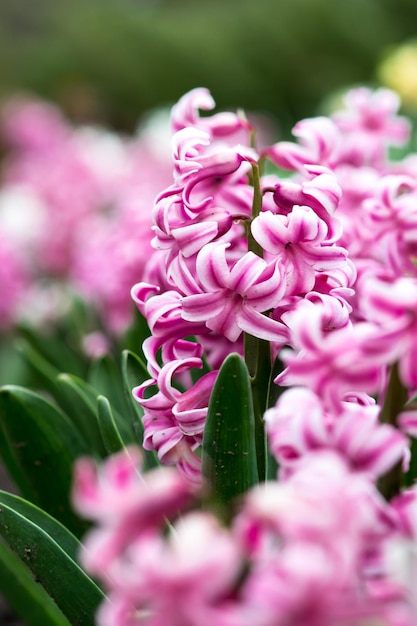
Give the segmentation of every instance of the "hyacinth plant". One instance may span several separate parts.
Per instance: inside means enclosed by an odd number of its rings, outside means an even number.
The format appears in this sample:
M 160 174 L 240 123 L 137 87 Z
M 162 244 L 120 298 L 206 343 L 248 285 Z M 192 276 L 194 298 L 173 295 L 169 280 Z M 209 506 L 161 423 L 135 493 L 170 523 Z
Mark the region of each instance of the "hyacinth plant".
M 108 355 L 94 362 L 87 381 L 56 371 L 38 355 L 30 360 L 50 397 L 11 385 L 0 390 L 0 451 L 24 498 L 0 492 L 0 575 L 9 597 L 32 625 L 167 626 L 410 626 L 417 624 L 417 261 L 417 156 L 410 154 L 394 161 L 390 149 L 407 145 L 411 123 L 398 115 L 399 101 L 392 91 L 361 88 L 348 92 L 344 109 L 329 116 L 302 120 L 293 128 L 296 140 L 261 146 L 255 129 L 243 113 L 210 113 L 215 105 L 207 89 L 197 89 L 185 95 L 172 109 L 173 182 L 157 195 L 152 211 L 154 251 L 131 294 L 145 323 L 136 334 L 140 356 L 124 351 L 120 371 Z

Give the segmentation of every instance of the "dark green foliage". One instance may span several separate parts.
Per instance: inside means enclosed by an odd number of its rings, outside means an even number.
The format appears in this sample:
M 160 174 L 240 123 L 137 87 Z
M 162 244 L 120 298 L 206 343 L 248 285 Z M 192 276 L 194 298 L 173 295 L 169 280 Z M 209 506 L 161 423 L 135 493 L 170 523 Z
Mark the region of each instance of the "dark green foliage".
M 226 511 L 232 501 L 258 482 L 257 460 L 255 442 L 255 428 L 250 381 L 246 365 L 238 354 L 231 354 L 225 360 L 219 372 L 210 400 L 203 440 L 202 458 L 203 476 L 207 483 L 208 501 L 213 506 Z

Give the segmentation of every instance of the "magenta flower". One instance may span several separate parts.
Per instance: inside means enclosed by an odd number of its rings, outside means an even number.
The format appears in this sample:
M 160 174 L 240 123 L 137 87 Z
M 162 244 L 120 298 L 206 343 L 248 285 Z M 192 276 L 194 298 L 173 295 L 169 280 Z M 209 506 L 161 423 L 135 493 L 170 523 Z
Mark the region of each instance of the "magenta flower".
M 285 169 L 294 170 L 303 170 L 306 164 L 311 164 L 323 166 L 332 166 L 337 157 L 338 152 L 341 139 L 340 133 L 336 126 L 329 118 L 323 117 L 317 117 L 302 120 L 296 124 L 292 131 L 293 135 L 299 139 L 299 144 L 288 142 L 280 142 L 265 150 L 266 155 L 277 165 Z
M 415 275 L 415 266 L 412 259 L 417 258 L 417 217 L 415 209 L 415 205 L 417 198 L 417 188 L 414 180 L 408 177 L 387 175 L 379 181 L 374 197 L 366 199 L 363 204 L 365 223 L 368 222 L 368 229 L 373 232 L 375 242 L 370 251 L 369 256 L 373 256 L 392 272 L 393 276 Z
M 380 390 L 384 379 L 384 368 L 391 355 L 392 347 L 388 338 L 384 338 L 378 326 L 365 323 L 361 323 L 336 329 L 327 333 L 322 330 L 322 322 L 319 305 L 316 312 L 301 307 L 297 313 L 291 316 L 291 345 L 297 346 L 297 351 L 283 350 L 281 356 L 287 368 L 276 379 L 277 384 L 292 385 L 300 385 L 308 387 L 323 399 L 325 407 L 338 412 L 344 393 L 363 391 L 370 394 Z
M 302 205 L 311 207 L 317 213 L 318 217 L 325 221 L 329 229 L 335 228 L 335 232 L 330 241 L 336 240 L 341 234 L 337 220 L 334 220 L 334 214 L 340 201 L 342 192 L 337 179 L 333 172 L 328 168 L 318 165 L 305 165 L 303 173 L 306 179 L 301 181 L 289 179 L 285 179 L 277 182 L 270 188 L 264 188 L 264 192 L 269 191 L 273 191 L 273 198 L 278 208 L 278 213 L 287 213 L 291 211 L 294 205 Z
M 212 623 L 214 608 L 226 597 L 232 593 L 242 569 L 241 552 L 237 541 L 226 529 L 221 527 L 216 518 L 208 513 L 190 513 L 174 523 L 167 537 L 152 535 L 131 544 L 124 554 L 120 554 L 113 575 L 116 582 L 112 586 L 112 591 L 109 604 L 101 607 L 98 624 L 107 624 L 106 611 L 113 612 L 111 605 L 114 601 L 129 600 L 141 622 L 149 626 L 182 626 L 186 624 L 192 626 L 208 626 Z M 115 622 L 120 625 L 126 622 Z
M 101 526 L 90 534 L 82 558 L 88 570 L 97 574 L 102 574 L 102 568 L 107 568 L 120 551 L 125 549 L 133 539 L 150 529 L 163 525 L 165 519 L 185 506 L 191 499 L 193 491 L 189 482 L 184 480 L 178 472 L 163 467 L 149 472 L 142 479 L 138 473 L 142 462 L 142 456 L 139 449 L 131 448 L 109 458 L 98 471 L 93 460 L 87 458 L 78 460 L 75 466 L 73 497 L 74 506 L 82 516 L 97 520 Z
M 209 111 L 213 110 L 215 106 L 215 102 L 208 89 L 204 88 L 196 88 L 183 95 L 172 109 L 171 118 L 171 124 L 174 132 L 190 127 L 198 128 L 206 132 L 212 137 L 233 141 L 233 143 L 244 143 L 249 144 L 249 133 L 251 128 L 244 116 L 228 112 L 222 112 L 209 116 L 201 117 L 198 110 Z M 236 133 L 239 134 L 237 138 Z
M 153 430 L 157 425 L 158 415 L 164 419 L 171 414 L 175 424 L 177 424 L 181 432 L 186 435 L 201 435 L 203 431 L 209 398 L 217 374 L 214 370 L 201 377 L 191 388 L 184 392 L 180 392 L 173 384 L 173 379 L 182 372 L 201 367 L 201 358 L 183 358 L 169 362 L 161 368 L 157 378 L 148 380 L 133 390 L 133 393 L 145 410 L 144 423 L 148 422 L 147 416 L 149 412 Z M 158 393 L 147 399 L 145 391 L 156 383 L 158 387 Z
M 352 474 L 339 454 L 324 451 L 307 454 L 295 472 L 286 481 L 279 483 L 269 482 L 248 493 L 243 507 L 235 521 L 235 528 L 250 556 L 251 568 L 240 589 L 233 619 L 222 624 L 269 626 L 276 625 L 312 626 L 345 623 L 350 625 L 363 623 L 365 619 L 379 618 L 393 624 L 389 617 L 399 605 L 407 626 L 412 624 L 406 589 L 391 579 L 386 556 L 386 546 L 392 538 L 393 520 L 388 507 L 369 480 L 358 474 Z M 380 583 L 379 592 L 373 591 L 372 583 L 375 578 Z M 370 560 L 370 553 L 375 558 L 372 566 Z
M 269 211 L 262 212 L 252 223 L 251 228 L 254 237 L 265 251 L 278 258 L 281 267 L 283 267 L 285 279 L 287 283 L 286 294 L 290 295 L 308 292 L 313 288 L 315 281 L 315 271 L 322 271 L 343 265 L 346 259 L 347 251 L 340 247 L 327 244 L 328 230 L 326 223 L 318 217 L 311 207 L 295 205 L 289 215 L 275 215 Z
M 380 333 L 390 350 L 390 362 L 398 361 L 400 376 L 405 386 L 412 390 L 417 388 L 417 278 L 405 277 L 391 282 L 372 278 L 365 279 L 362 294 L 363 310 L 370 320 L 380 325 Z
M 55 147 L 68 140 L 69 136 L 69 129 L 59 109 L 53 105 L 42 101 L 18 96 L 11 99 L 6 103 L 2 111 L 1 120 L 2 135 L 7 144 L 12 145 L 14 149 L 20 150 L 31 151 L 35 154 L 41 151 L 49 152 Z
M 339 111 L 333 115 L 333 119 L 343 134 L 345 140 L 341 145 L 342 158 L 346 161 L 359 164 L 380 164 L 384 162 L 386 147 L 390 145 L 403 145 L 408 141 L 410 133 L 410 125 L 407 119 L 396 115 L 400 105 L 400 100 L 397 94 L 391 90 L 382 88 L 374 91 L 365 87 L 350 90 L 345 96 L 346 110 Z
M 282 394 L 275 407 L 268 410 L 264 416 L 270 441 L 270 447 L 280 466 L 280 474 L 284 477 L 293 472 L 300 460 L 311 451 L 320 450 L 334 450 L 346 459 L 353 471 L 359 471 L 370 476 L 372 480 L 384 474 L 399 461 L 406 458 L 408 450 L 408 440 L 393 426 L 378 423 L 380 407 L 373 402 L 371 398 L 367 398 L 367 404 L 343 400 L 341 404 L 341 410 L 336 414 L 325 410 L 318 396 L 308 389 L 293 387 Z
M 244 254 L 230 269 L 226 256 L 227 243 L 219 242 L 206 245 L 197 255 L 196 270 L 198 279 L 202 286 L 203 292 L 184 297 L 182 301 L 182 315 L 184 319 L 193 322 L 205 321 L 207 328 L 235 342 L 243 331 L 267 340 L 282 341 L 286 335 L 282 325 L 261 314 L 278 305 L 285 289 L 277 262 L 269 264 L 251 252 Z

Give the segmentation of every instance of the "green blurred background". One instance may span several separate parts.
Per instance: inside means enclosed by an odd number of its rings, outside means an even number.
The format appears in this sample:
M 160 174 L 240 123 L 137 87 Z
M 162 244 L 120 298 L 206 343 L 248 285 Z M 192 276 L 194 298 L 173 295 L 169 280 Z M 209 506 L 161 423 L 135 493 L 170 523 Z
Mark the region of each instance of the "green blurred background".
M 30 91 L 57 102 L 71 118 L 78 122 L 95 120 L 128 131 L 133 129 L 141 113 L 157 105 L 171 104 L 186 91 L 197 86 L 206 86 L 211 90 L 219 108 L 242 108 L 269 112 L 278 118 L 284 128 L 288 128 L 299 118 L 316 113 L 326 95 L 351 85 L 361 83 L 375 84 L 379 64 L 395 47 L 417 35 L 417 2 L 412 0 L 215 0 L 39 0 L 0 0 L 0 98 L 17 90 Z

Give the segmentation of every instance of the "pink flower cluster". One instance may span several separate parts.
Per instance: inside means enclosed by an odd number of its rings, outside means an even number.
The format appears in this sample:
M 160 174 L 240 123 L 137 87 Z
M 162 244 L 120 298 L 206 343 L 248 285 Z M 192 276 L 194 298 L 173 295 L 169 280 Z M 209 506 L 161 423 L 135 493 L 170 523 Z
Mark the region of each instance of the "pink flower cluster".
M 211 513 L 195 509 L 196 496 L 189 482 L 173 468 L 159 468 L 142 475 L 140 471 L 141 459 L 138 450 L 127 450 L 107 460 L 98 471 L 92 460 L 80 459 L 75 467 L 74 502 L 79 513 L 96 521 L 97 526 L 87 536 L 80 559 L 84 567 L 102 582 L 108 595 L 97 615 L 98 626 L 132 626 L 139 623 L 148 626 L 318 626 L 361 626 L 372 623 L 400 626 L 414 626 L 417 606 L 413 580 L 416 573 L 416 557 L 399 567 L 399 557 L 406 557 L 406 543 L 416 540 L 415 514 L 417 505 L 415 489 L 389 506 L 366 475 L 349 467 L 337 453 L 323 450 L 311 453 L 281 482 L 270 482 L 253 489 L 245 495 L 230 524 L 226 527 Z
M 0 317 L 1 327 L 11 324 L 29 308 L 33 311 L 33 299 L 40 300 L 45 289 L 58 286 L 63 294 L 76 291 L 96 307 L 107 330 L 116 334 L 126 329 L 132 318 L 132 305 L 129 293 L 131 285 L 143 276 L 145 264 L 151 254 L 151 212 L 149 208 L 158 190 L 170 180 L 168 130 L 160 131 L 158 119 L 143 125 L 134 137 L 128 138 L 99 128 L 71 126 L 55 107 L 44 102 L 23 98 L 16 98 L 8 103 L 2 112 L 2 137 L 6 150 L 2 171 L 0 195 L 0 235 L 7 243 L 10 273 L 0 280 L 3 306 L 8 312 Z M 16 257 L 21 259 L 20 279 L 14 279 Z M 46 318 L 53 317 L 53 310 L 43 312 Z M 9 288 L 8 282 L 13 282 L 13 289 Z
M 253 626 L 415 626 L 417 622 L 417 488 L 399 486 L 393 498 L 380 487 L 390 473 L 406 475 L 411 465 L 411 438 L 417 435 L 416 402 L 406 403 L 417 391 L 417 232 L 416 157 L 390 161 L 389 147 L 406 143 L 410 124 L 396 113 L 400 102 L 392 91 L 360 88 L 347 94 L 346 109 L 331 116 L 303 120 L 293 130 L 298 142 L 282 142 L 258 150 L 253 140 L 254 130 L 242 114 L 210 112 L 215 105 L 207 89 L 197 89 L 184 96 L 172 110 L 173 183 L 157 196 L 153 210 L 154 254 L 146 268 L 146 281 L 134 285 L 131 295 L 147 321 L 152 335 L 143 344 L 150 377 L 133 391 L 144 412 L 144 448 L 156 451 L 164 467 L 142 474 L 140 454 L 130 450 L 108 460 L 98 471 L 92 461 L 81 460 L 75 469 L 74 502 L 78 511 L 98 524 L 86 539 L 82 561 L 87 570 L 101 580 L 109 596 L 98 612 L 98 626 Z M 220 365 L 231 351 L 244 354 L 244 337 L 270 343 L 270 368 L 278 355 L 284 367 L 274 381 L 280 388 L 278 401 L 263 415 L 270 449 L 279 466 L 277 480 L 261 483 L 233 503 L 227 523 L 200 505 L 201 462 L 199 454 L 210 396 Z
M 215 105 L 207 89 L 196 89 L 185 95 L 172 110 L 173 184 L 157 196 L 153 210 L 155 255 L 147 270 L 148 281 L 133 286 L 132 295 L 153 333 L 144 346 L 151 378 L 133 392 L 145 411 L 145 448 L 156 450 L 162 463 L 177 463 L 182 470 L 198 479 L 199 457 L 193 453 L 201 442 L 207 405 L 216 370 L 230 351 L 244 352 L 242 338 L 245 334 L 271 343 L 271 362 L 278 353 L 286 366 L 275 382 L 280 385 L 305 386 L 318 396 L 325 412 L 338 415 L 347 395 L 373 394 L 382 406 L 389 368 L 398 362 L 402 383 L 411 391 L 417 388 L 416 350 L 417 290 L 417 230 L 415 158 L 394 162 L 389 159 L 389 146 L 405 144 L 410 130 L 408 121 L 396 114 L 400 102 L 392 91 L 360 88 L 348 93 L 345 110 L 331 116 L 303 120 L 293 129 L 299 143 L 281 142 L 258 151 L 253 143 L 254 130 L 242 114 L 222 113 L 201 116 L 199 110 L 210 111 Z M 203 374 L 195 388 L 196 369 L 208 363 L 211 371 Z M 278 168 L 276 173 L 262 174 L 266 161 Z M 159 390 L 147 400 L 150 389 Z

